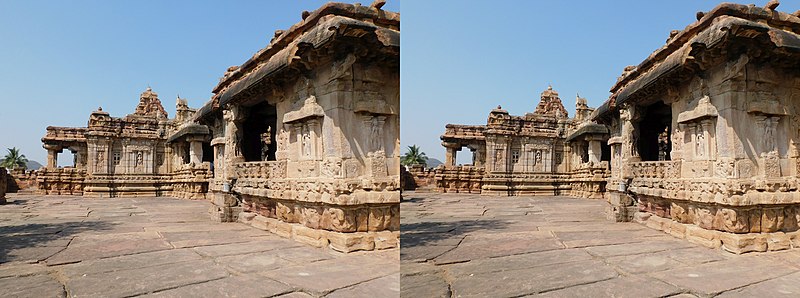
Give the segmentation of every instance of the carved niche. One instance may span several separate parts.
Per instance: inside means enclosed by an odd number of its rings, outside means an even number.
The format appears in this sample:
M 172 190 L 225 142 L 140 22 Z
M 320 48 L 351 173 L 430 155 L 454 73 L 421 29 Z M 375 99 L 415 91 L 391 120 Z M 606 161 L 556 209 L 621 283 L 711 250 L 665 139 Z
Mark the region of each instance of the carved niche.
M 673 141 L 682 143 L 676 148 L 680 148 L 683 158 L 691 158 L 691 160 L 714 160 L 716 154 L 713 141 L 716 131 L 714 124 L 718 114 L 716 107 L 712 104 L 708 95 L 705 95 L 698 100 L 695 107 L 679 114 L 677 120 L 678 126 L 674 133 L 682 135 L 674 137 Z M 690 146 L 684 148 L 685 140 L 690 140 Z
M 294 133 L 298 151 L 298 155 L 301 160 L 312 160 L 318 158 L 318 145 L 321 137 L 321 127 L 320 118 L 324 118 L 324 109 L 318 104 L 315 95 L 309 95 L 303 102 L 301 106 L 292 111 L 285 113 L 283 119 L 284 127 L 288 127 Z M 285 138 L 283 135 L 281 138 Z

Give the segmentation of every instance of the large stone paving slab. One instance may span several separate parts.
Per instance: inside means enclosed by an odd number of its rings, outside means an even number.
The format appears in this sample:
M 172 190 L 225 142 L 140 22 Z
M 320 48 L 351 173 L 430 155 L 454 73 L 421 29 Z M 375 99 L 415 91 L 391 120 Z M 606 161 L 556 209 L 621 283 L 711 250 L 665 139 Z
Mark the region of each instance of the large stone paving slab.
M 57 196 L 11 195 L 9 204 L 0 207 L 0 297 L 122 297 L 144 295 L 160 297 L 320 297 L 329 294 L 336 297 L 395 297 L 399 295 L 399 250 L 344 254 L 312 247 L 237 223 L 215 223 L 207 218 L 208 202 L 160 198 L 112 199 L 87 199 L 79 197 Z M 313 277 L 302 276 L 303 271 Z
M 559 197 L 492 197 L 469 194 L 409 193 L 401 206 L 401 297 L 507 297 L 530 296 L 561 297 L 746 297 L 799 297 L 800 291 L 797 281 L 800 277 L 800 252 L 788 251 L 759 254 L 734 255 L 723 251 L 705 248 L 634 223 L 613 223 L 605 220 L 605 201 Z

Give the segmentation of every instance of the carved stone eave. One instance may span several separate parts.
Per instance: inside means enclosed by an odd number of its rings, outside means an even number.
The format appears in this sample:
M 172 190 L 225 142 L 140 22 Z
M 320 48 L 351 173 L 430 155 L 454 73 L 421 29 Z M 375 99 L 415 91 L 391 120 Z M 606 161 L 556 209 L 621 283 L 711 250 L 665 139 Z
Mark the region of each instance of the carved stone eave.
M 609 134 L 609 130 L 605 125 L 594 123 L 589 122 L 585 122 L 585 123 L 573 131 L 567 136 L 566 141 L 571 141 L 581 136 L 586 135 L 601 135 L 601 136 Z
M 714 118 L 718 117 L 718 112 L 715 106 L 709 101 L 707 96 L 700 100 L 698 104 L 694 109 L 687 111 L 681 112 L 678 116 L 676 123 L 683 124 L 705 118 Z
M 692 73 L 709 67 L 721 60 L 711 57 L 726 51 L 734 39 L 762 40 L 769 43 L 758 47 L 769 47 L 773 46 L 778 49 L 770 52 L 782 55 L 796 55 L 800 49 L 800 35 L 795 32 L 800 20 L 797 16 L 775 11 L 766 11 L 759 7 L 725 3 L 718 6 L 704 16 L 701 20 L 690 25 L 667 43 L 649 56 L 632 71 L 626 74 L 611 88 L 612 96 L 589 118 L 598 121 L 616 108 L 613 107 L 628 101 L 636 102 L 647 98 L 649 94 L 658 93 L 658 89 L 692 77 Z
M 194 135 L 207 137 L 211 133 L 207 126 L 198 124 L 191 123 L 182 127 L 176 132 L 167 138 L 167 143 L 171 143 L 179 139 L 190 135 Z
M 213 139 L 212 139 L 210 143 L 211 146 L 222 145 L 224 145 L 226 142 L 226 138 L 224 137 L 218 137 Z
M 760 100 L 756 101 L 749 101 L 747 104 L 747 112 L 751 114 L 760 114 L 782 116 L 789 115 L 787 109 L 776 100 Z
M 607 144 L 609 145 L 622 144 L 623 142 L 623 138 L 620 136 L 617 136 L 609 138 Z
M 309 118 L 324 117 L 324 110 L 316 101 L 314 97 L 309 97 L 304 103 L 304 105 L 298 110 L 287 112 L 284 116 L 283 123 L 288 123 L 295 122 Z
M 354 108 L 354 112 L 359 113 L 371 114 L 388 115 L 396 115 L 397 111 L 394 110 L 392 106 L 388 105 L 384 100 L 374 100 L 370 101 L 361 101 L 356 103 Z
M 365 40 L 374 39 L 380 47 L 373 47 L 371 51 L 391 54 L 399 51 L 399 31 L 381 27 L 375 22 L 379 19 L 368 22 L 358 19 L 352 19 L 345 16 L 330 15 L 320 19 L 310 28 L 292 37 L 291 41 L 273 43 L 260 52 L 234 72 L 230 77 L 226 77 L 213 91 L 221 106 L 250 96 L 246 94 L 274 87 L 271 81 L 289 79 L 295 74 L 291 70 L 301 66 L 299 65 L 308 62 L 303 59 L 310 53 L 309 49 L 321 49 L 325 47 L 333 47 L 335 43 L 345 41 L 339 36 L 358 36 Z M 205 105 L 198 110 L 193 119 L 197 120 L 205 117 L 209 113 L 216 109 L 212 106 Z M 366 41 L 364 45 L 374 45 Z

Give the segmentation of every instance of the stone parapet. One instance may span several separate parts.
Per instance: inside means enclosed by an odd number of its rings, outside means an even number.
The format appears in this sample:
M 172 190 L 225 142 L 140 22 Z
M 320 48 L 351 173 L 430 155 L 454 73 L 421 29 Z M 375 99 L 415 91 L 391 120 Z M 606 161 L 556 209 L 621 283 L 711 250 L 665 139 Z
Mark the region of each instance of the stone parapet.
M 201 164 L 186 164 L 178 166 L 171 174 L 172 178 L 171 180 L 172 188 L 171 196 L 179 198 L 203 200 L 207 198 L 208 189 L 211 176 L 210 163 L 203 163 Z
M 532 173 L 493 173 L 484 176 L 482 190 L 481 194 L 488 195 L 511 196 L 528 195 L 568 195 L 571 189 L 571 185 L 568 174 Z
M 144 174 L 136 175 L 132 174 L 122 175 L 95 174 L 85 180 L 84 196 L 89 197 L 149 197 L 169 195 L 173 191 L 173 187 L 170 176 L 165 176 Z
M 38 171 L 36 180 L 38 185 L 37 193 L 48 195 L 82 195 L 84 192 L 86 173 L 85 169 L 67 168 L 50 169 L 44 168 Z
M 441 166 L 435 170 L 434 178 L 436 183 L 437 191 L 445 193 L 482 193 L 482 182 L 484 174 L 484 168 L 480 167 L 466 166 Z
M 568 195 L 576 197 L 595 199 L 605 199 L 607 179 L 610 177 L 610 171 L 608 168 L 608 163 L 604 161 L 598 164 L 591 164 L 587 163 L 570 173 L 568 181 L 570 185 L 570 189 Z

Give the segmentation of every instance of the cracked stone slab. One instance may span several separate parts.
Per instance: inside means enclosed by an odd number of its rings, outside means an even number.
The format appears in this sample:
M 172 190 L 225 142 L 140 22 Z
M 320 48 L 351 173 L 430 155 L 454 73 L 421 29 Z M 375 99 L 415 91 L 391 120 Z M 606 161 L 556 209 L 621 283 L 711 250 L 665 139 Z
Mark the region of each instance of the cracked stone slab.
M 257 241 L 208 246 L 195 247 L 193 249 L 203 256 L 213 257 L 260 252 L 304 246 L 297 242 L 281 238 L 276 238 L 274 239 Z
M 43 273 L 42 275 L 37 275 L 13 278 L 4 278 L 0 279 L 0 289 L 2 289 L 2 295 L 6 297 L 65 297 L 66 294 L 62 285 L 52 277 Z
M 730 297 L 800 297 L 800 283 L 797 282 L 800 280 L 800 272 L 795 273 L 758 283 L 734 290 L 723 293 L 715 297 L 725 298 Z
M 116 239 L 100 242 L 95 244 L 71 245 L 64 250 L 47 259 L 46 261 L 47 265 L 55 265 L 78 262 L 86 260 L 113 257 L 154 251 L 172 249 L 171 245 L 162 239 Z
M 193 284 L 142 296 L 139 297 L 157 298 L 178 297 L 228 297 L 232 298 L 241 297 L 270 297 L 290 292 L 292 288 L 285 284 L 273 280 L 251 276 L 233 276 L 225 278 L 201 283 Z
M 439 245 L 424 246 L 404 247 L 401 242 L 400 253 L 400 257 L 402 261 L 407 262 L 422 262 L 433 259 L 455 248 L 455 246 L 437 246 Z
M 398 297 L 400 294 L 400 278 L 399 273 L 397 273 L 358 284 L 350 287 L 336 290 L 325 297 L 336 298 L 365 297 Z
M 72 297 L 86 297 L 131 296 L 144 294 L 224 278 L 230 275 L 224 269 L 218 266 L 211 261 L 191 261 L 181 263 L 118 271 L 95 274 L 89 274 L 82 276 L 68 277 L 66 285 Z
M 488 259 L 476 260 L 464 263 L 453 264 L 444 266 L 437 266 L 445 269 L 450 276 L 466 276 L 475 274 L 540 267 L 550 267 L 559 264 L 580 261 L 588 261 L 592 259 L 591 255 L 579 249 L 564 249 L 507 256 Z
M 305 246 L 298 246 L 300 247 L 295 247 L 277 250 L 271 253 L 281 258 L 297 264 L 304 264 L 327 260 L 331 260 L 335 258 L 336 254 L 333 254 L 329 251 L 322 249 Z M 359 257 L 358 254 L 346 259 L 362 258 L 371 262 L 381 262 L 378 260 L 369 256 Z
M 798 270 L 784 264 L 769 262 L 765 257 L 751 256 L 742 256 L 744 257 L 710 263 L 707 263 L 649 274 L 653 277 L 699 294 L 712 295 L 792 273 Z
M 239 273 L 265 272 L 296 264 L 280 257 L 276 254 L 271 252 L 265 252 L 263 253 L 258 253 L 220 257 L 216 259 L 217 263 L 228 267 Z
M 64 247 L 45 246 L 43 247 L 30 247 L 14 248 L 7 250 L 0 250 L 0 263 L 12 262 L 17 263 L 36 263 L 47 259 L 55 255 L 64 249 Z
M 3 264 L 0 268 L 0 278 L 11 277 L 16 277 L 27 276 L 36 274 L 45 273 L 48 271 L 48 267 L 44 265 L 40 264 L 31 264 L 18 263 L 14 264 Z
M 458 278 L 452 282 L 452 289 L 454 297 L 506 297 L 532 294 L 610 279 L 619 276 L 614 270 L 601 261 L 594 260 L 586 262 L 575 262 L 549 267 L 547 271 L 540 268 L 533 268 L 474 274 Z
M 165 250 L 128 255 L 103 259 L 89 260 L 74 264 L 65 265 L 58 269 L 68 276 L 76 276 L 86 274 L 93 274 L 134 269 L 190 261 L 201 261 L 202 257 L 189 249 L 175 249 L 173 250 Z
M 601 297 L 632 298 L 665 297 L 680 293 L 681 289 L 657 280 L 635 276 L 621 276 L 616 278 L 583 285 L 579 285 L 559 290 L 544 293 L 538 296 L 551 298 L 586 297 Z
M 458 247 L 434 259 L 434 262 L 438 264 L 444 264 L 496 257 L 517 254 L 560 249 L 565 247 L 548 232 L 537 232 L 527 233 L 513 233 L 482 235 L 471 235 L 466 237 Z
M 685 248 L 691 248 L 696 246 L 688 242 L 675 239 L 672 240 L 660 241 L 653 241 L 634 243 L 587 247 L 583 249 L 595 256 L 604 257 L 611 257 L 625 255 L 632 255 L 664 251 L 669 250 Z
M 607 259 L 607 263 L 616 266 L 626 272 L 633 274 L 637 274 L 667 270 L 683 266 L 684 264 L 677 261 L 671 258 L 666 254 L 660 252 L 658 253 L 622 256 L 612 257 Z
M 375 259 L 365 256 L 358 256 L 350 258 L 342 259 L 326 260 L 287 268 L 283 268 L 262 274 L 269 278 L 277 280 L 295 287 L 305 292 L 319 294 L 325 294 L 335 290 L 352 286 L 367 281 L 393 274 L 398 273 L 400 269 L 399 264 L 391 262 L 375 262 Z
M 402 276 L 401 285 L 400 297 L 430 297 L 451 298 L 451 292 L 448 284 L 441 275 L 427 274 L 425 275 L 420 275 Z

